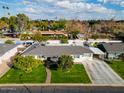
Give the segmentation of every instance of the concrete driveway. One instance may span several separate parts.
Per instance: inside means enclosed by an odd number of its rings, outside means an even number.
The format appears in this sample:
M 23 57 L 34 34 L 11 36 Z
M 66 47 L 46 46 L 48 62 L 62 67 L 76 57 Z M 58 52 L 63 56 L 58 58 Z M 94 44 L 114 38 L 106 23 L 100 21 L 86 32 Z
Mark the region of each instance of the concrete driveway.
M 117 75 L 106 63 L 100 60 L 95 59 L 93 60 L 87 60 L 84 62 L 82 63 L 84 64 L 87 71 L 91 78 L 93 83 L 96 84 L 124 84 L 124 80 L 121 79 L 123 78 L 119 78 L 121 77 Z

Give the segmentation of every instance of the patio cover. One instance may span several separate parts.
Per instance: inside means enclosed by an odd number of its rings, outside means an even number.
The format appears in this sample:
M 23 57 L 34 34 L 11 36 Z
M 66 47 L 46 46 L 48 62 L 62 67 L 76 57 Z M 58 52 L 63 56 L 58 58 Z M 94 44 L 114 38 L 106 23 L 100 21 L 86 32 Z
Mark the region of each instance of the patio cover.
M 100 49 L 94 47 L 90 47 L 90 50 L 95 54 L 104 55 L 104 51 L 103 53 Z

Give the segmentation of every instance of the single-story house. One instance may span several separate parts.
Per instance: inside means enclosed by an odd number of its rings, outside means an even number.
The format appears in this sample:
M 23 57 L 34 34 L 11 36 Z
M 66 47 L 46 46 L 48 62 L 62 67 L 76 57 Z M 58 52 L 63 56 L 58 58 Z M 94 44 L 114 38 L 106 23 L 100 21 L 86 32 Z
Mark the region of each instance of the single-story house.
M 7 31 L 2 32 L 2 36 L 14 37 L 14 38 L 20 35 L 20 32 L 15 31 L 13 32 L 9 30 Z
M 40 32 L 43 36 L 53 36 L 51 37 L 56 36 L 66 36 L 67 38 L 68 34 L 64 31 L 59 31 L 57 30 L 53 31 L 51 30 L 47 31 L 43 31 L 33 30 L 32 33 Z
M 11 57 L 12 57 L 18 52 L 18 48 L 23 47 L 22 45 L 12 44 L 0 44 L 0 64 L 3 62 L 10 62 Z
M 21 54 L 25 56 L 32 55 L 30 56 L 35 56 L 35 58 L 39 58 L 43 60 L 46 60 L 48 58 L 52 58 L 56 57 L 58 58 L 62 55 L 69 55 L 73 57 L 74 58 L 74 62 L 81 62 L 85 59 L 92 59 L 93 55 L 93 52 L 88 48 L 80 46 L 48 46 L 46 45 L 44 46 L 40 44 L 33 44 L 33 45 L 27 48 L 27 49 Z
M 105 58 L 112 59 L 116 59 L 120 58 L 121 55 L 124 54 L 124 43 L 101 43 L 103 44 L 99 44 L 98 46 L 105 54 Z

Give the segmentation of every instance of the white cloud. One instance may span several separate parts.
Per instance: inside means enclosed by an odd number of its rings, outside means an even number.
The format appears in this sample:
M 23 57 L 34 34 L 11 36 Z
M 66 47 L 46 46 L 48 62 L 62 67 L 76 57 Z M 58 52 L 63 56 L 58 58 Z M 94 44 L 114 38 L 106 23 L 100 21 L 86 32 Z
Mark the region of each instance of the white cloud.
M 34 19 L 34 18 L 37 14 L 37 17 L 35 17 L 36 18 L 39 17 L 38 18 L 42 17 L 40 18 L 54 18 L 56 17 L 61 18 L 62 16 L 69 19 L 74 18 L 76 18 L 81 19 L 81 18 L 85 19 L 100 18 L 102 19 L 102 17 L 106 18 L 116 13 L 117 12 L 113 9 L 109 9 L 105 7 L 101 4 L 100 3 L 98 4 L 99 3 L 96 4 L 91 2 L 89 3 L 85 2 L 88 0 L 30 0 L 32 1 L 27 0 L 23 0 L 23 4 L 26 6 L 23 8 L 19 9 L 18 8 L 19 12 L 23 12 L 27 14 Z
M 69 9 L 74 11 L 75 9 L 75 11 L 80 10 L 87 11 L 88 12 L 92 12 L 105 13 L 115 13 L 115 11 L 111 9 L 106 9 L 108 8 L 104 7 L 100 4 L 87 3 L 83 2 L 71 2 L 68 0 L 62 0 L 64 1 L 60 1 L 56 2 L 56 5 L 63 8 Z
M 122 17 L 121 17 L 124 13 L 124 11 L 118 10 L 117 12 L 116 8 L 112 8 L 111 6 L 111 9 L 106 7 L 104 4 L 108 3 L 115 4 L 122 6 L 124 6 L 124 0 L 97 0 L 98 3 L 88 2 L 87 2 L 88 0 L 22 0 L 22 2 L 13 3 L 9 3 L 9 5 L 16 6 L 17 6 L 14 10 L 15 10 L 14 14 L 19 13 L 24 13 L 31 17 L 33 19 L 41 18 L 41 19 L 45 18 L 46 20 L 48 18 L 52 19 L 56 17 L 59 18 L 63 17 L 62 16 L 68 19 L 75 19 L 73 18 L 82 19 L 101 19 L 105 18 L 106 19 L 111 17 L 111 15 L 115 15 L 119 18 L 124 18 L 124 16 Z M 7 3 L 5 2 L 0 1 L 1 4 Z M 16 0 L 12 1 L 15 2 L 16 2 Z M 90 1 L 92 0 L 89 0 Z M 17 4 L 18 3 L 20 4 Z
M 120 4 L 123 8 L 124 6 L 124 2 L 123 0 Z
M 109 9 L 100 4 L 88 3 L 85 2 L 88 0 L 31 0 L 34 2 L 38 2 L 36 3 L 40 4 L 44 2 L 50 3 L 58 7 L 58 8 L 62 8 L 67 9 L 70 11 L 84 11 L 91 12 L 106 13 L 115 13 L 115 10 L 111 9 Z M 106 3 L 107 2 L 111 2 L 116 0 L 96 0 L 100 2 L 105 2 Z M 119 1 L 121 0 L 117 0 L 115 1 Z
M 119 5 L 123 7 L 124 7 L 124 0 L 97 0 L 98 2 L 105 3 L 110 3 Z
M 30 3 L 32 2 L 28 1 L 25 0 L 21 2 L 25 5 L 32 4 Z
M 25 8 L 18 8 L 17 11 L 20 12 L 28 13 L 32 14 L 39 15 L 43 13 L 54 13 L 55 11 L 51 9 L 47 9 L 47 12 L 46 9 L 38 7 L 27 7 Z
M 25 8 L 24 11 L 27 12 L 34 13 L 35 14 L 39 14 L 37 13 L 42 12 L 31 7 L 28 8 Z

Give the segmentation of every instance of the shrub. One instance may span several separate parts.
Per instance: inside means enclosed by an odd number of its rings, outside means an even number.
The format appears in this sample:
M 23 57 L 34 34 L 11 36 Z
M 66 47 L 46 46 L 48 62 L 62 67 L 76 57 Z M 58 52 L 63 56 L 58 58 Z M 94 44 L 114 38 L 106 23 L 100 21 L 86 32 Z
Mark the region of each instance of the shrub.
M 13 44 L 15 43 L 11 40 L 7 40 L 6 39 L 5 44 Z
M 68 43 L 68 39 L 61 39 L 61 43 Z
M 25 56 L 27 57 L 20 56 L 16 56 L 14 59 L 13 65 L 14 63 L 14 68 L 22 70 L 26 72 L 27 73 L 33 72 L 31 71 L 36 68 L 42 63 L 41 60 L 36 59 L 32 56 Z
M 20 39 L 23 40 L 29 40 L 30 39 L 30 35 L 28 34 L 21 34 L 21 35 Z
M 91 37 L 91 38 L 96 40 L 97 39 L 99 38 L 99 35 L 95 34 L 94 33 Z

